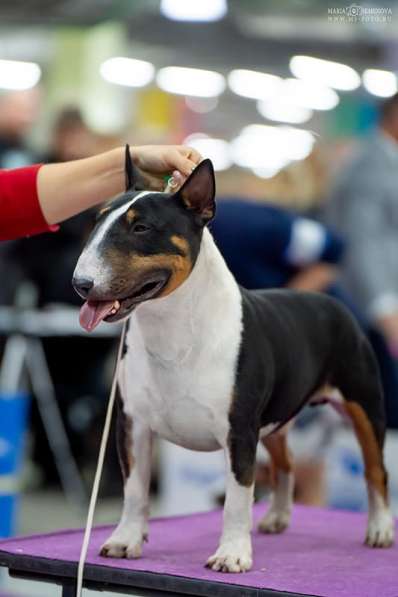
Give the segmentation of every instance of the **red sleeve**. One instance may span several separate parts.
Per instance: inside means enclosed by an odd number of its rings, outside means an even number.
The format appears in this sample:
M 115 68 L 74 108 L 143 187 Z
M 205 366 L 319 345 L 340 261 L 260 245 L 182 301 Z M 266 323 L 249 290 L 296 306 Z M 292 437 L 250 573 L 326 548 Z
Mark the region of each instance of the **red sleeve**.
M 43 215 L 38 198 L 37 189 L 37 175 L 41 164 L 12 170 L 0 170 L 0 240 L 9 240 L 24 236 L 34 235 L 42 232 L 58 230 L 58 226 L 50 226 L 46 221 Z

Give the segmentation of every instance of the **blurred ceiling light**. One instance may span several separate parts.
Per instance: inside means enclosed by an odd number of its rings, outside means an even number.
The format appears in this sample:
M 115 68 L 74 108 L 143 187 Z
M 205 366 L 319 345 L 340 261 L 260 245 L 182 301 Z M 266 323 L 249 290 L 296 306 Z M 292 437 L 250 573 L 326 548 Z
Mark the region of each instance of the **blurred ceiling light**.
M 197 113 L 203 114 L 208 113 L 215 109 L 218 104 L 218 98 L 216 97 L 205 98 L 188 96 L 185 98 L 185 102 L 189 109 Z
M 259 113 L 265 118 L 270 120 L 292 124 L 302 124 L 308 121 L 312 117 L 313 113 L 311 109 L 282 102 L 277 99 L 270 98 L 269 100 L 261 100 L 257 102 L 257 108 Z
M 227 0 L 161 0 L 160 10 L 163 15 L 171 20 L 184 21 L 197 21 L 206 22 L 221 20 L 227 13 L 228 7 Z
M 170 93 L 209 98 L 219 96 L 224 90 L 226 85 L 224 76 L 216 72 L 207 70 L 181 67 L 166 67 L 159 70 L 157 76 L 157 83 L 160 88 Z
M 282 167 L 257 168 L 252 169 L 253 173 L 260 178 L 267 179 L 271 178 L 280 172 L 280 170 L 288 164 L 283 164 Z
M 112 83 L 129 87 L 142 87 L 150 83 L 154 79 L 155 69 L 153 64 L 145 61 L 122 57 L 115 57 L 109 59 L 102 63 L 100 70 L 101 76 L 107 81 Z
M 314 135 L 308 130 L 282 125 L 274 126 L 259 124 L 252 124 L 244 127 L 239 136 L 254 139 L 259 139 L 268 146 L 277 149 L 282 149 L 290 159 L 302 159 L 302 157 L 296 157 L 297 149 L 298 146 L 304 150 L 304 153 L 311 149 L 315 141 Z
M 256 71 L 240 69 L 230 71 L 228 78 L 228 83 L 231 90 L 238 95 L 254 99 L 265 99 L 275 94 L 282 82 L 280 77 L 270 74 Z
M 197 140 L 198 139 L 208 139 L 209 135 L 205 133 L 201 132 L 190 133 L 183 141 L 183 145 L 190 145 L 191 143 L 192 142 Z
M 216 171 L 225 170 L 231 167 L 233 162 L 231 157 L 229 144 L 227 141 L 220 139 L 208 137 L 200 133 L 196 133 L 188 136 L 184 141 L 185 144 L 196 149 L 205 158 L 210 158 Z
M 232 158 L 235 163 L 240 166 L 252 169 L 266 170 L 273 169 L 277 170 L 282 168 L 287 165 L 290 161 L 285 155 L 272 152 L 269 147 L 265 147 L 260 139 L 251 139 L 247 137 L 240 136 L 232 141 L 231 146 Z
M 286 126 L 277 127 L 286 148 L 286 155 L 293 160 L 298 160 L 305 159 L 312 151 L 315 141 L 314 135 L 309 131 Z
M 384 70 L 372 69 L 366 69 L 362 76 L 363 84 L 367 91 L 372 94 L 379 97 L 390 97 L 398 91 L 397 76 L 392 72 Z
M 339 96 L 333 89 L 307 81 L 292 78 L 284 80 L 279 96 L 274 97 L 279 101 L 290 104 L 313 110 L 330 110 L 336 107 L 339 102 Z
M 0 60 L 0 88 L 10 90 L 24 90 L 32 88 L 39 82 L 41 75 L 41 70 L 38 64 L 30 62 L 26 62 L 10 60 Z
M 340 90 L 344 90 L 348 91 L 358 88 L 361 82 L 359 74 L 354 69 L 347 65 L 339 63 L 308 56 L 303 56 L 299 55 L 291 58 L 290 63 L 290 69 L 294 76 L 300 79 L 312 81 L 330 87 Z
M 243 128 L 238 137 L 232 141 L 231 147 L 233 160 L 240 166 L 261 170 L 277 169 L 281 169 L 293 160 L 303 159 L 311 153 L 315 140 L 313 135 L 308 131 L 285 126 L 249 125 Z

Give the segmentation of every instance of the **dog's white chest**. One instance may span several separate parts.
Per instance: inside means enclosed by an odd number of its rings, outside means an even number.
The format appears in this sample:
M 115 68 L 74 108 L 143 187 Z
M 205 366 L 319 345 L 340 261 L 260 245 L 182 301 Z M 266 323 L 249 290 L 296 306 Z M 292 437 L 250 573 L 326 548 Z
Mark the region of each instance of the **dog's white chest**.
M 242 321 L 241 297 L 237 286 L 214 245 L 209 233 L 205 231 L 201 250 L 195 267 L 187 281 L 170 296 L 143 304 L 131 317 L 127 341 L 127 352 L 122 362 L 120 382 L 125 408 L 132 417 L 138 417 L 160 436 L 184 447 L 197 450 L 215 450 L 225 445 L 229 427 L 228 418 L 234 389 L 236 368 L 241 339 Z
M 149 355 L 137 347 L 127 354 L 122 367 L 121 387 L 126 409 L 133 417 L 138 417 L 148 425 L 151 429 L 162 437 L 184 447 L 196 450 L 215 450 L 225 444 L 228 427 L 228 414 L 233 388 L 232 369 L 211 372 L 204 361 L 193 363 L 189 360 L 183 364 L 161 363 L 158 358 Z

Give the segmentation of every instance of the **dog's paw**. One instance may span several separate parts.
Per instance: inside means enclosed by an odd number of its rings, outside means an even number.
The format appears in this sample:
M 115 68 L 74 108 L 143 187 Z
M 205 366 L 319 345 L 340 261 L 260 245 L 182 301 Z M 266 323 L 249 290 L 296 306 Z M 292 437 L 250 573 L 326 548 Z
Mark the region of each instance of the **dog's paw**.
M 250 538 L 239 540 L 233 540 L 222 543 L 214 554 L 208 558 L 206 565 L 209 568 L 215 571 L 235 573 L 245 572 L 251 569 L 252 565 L 252 551 Z
M 365 542 L 368 546 L 375 547 L 389 547 L 393 544 L 394 538 L 394 521 L 391 514 L 387 509 L 370 518 L 369 520 Z
M 258 531 L 264 533 L 281 533 L 288 527 L 290 523 L 291 513 L 288 511 L 276 511 L 271 508 L 260 521 L 258 524 Z
M 120 558 L 135 559 L 141 557 L 142 551 L 142 545 L 144 541 L 147 541 L 147 535 L 145 534 L 138 538 L 138 539 L 132 535 L 131 537 L 127 538 L 121 536 L 113 535 L 104 543 L 100 550 L 100 555 L 104 557 L 115 558 Z

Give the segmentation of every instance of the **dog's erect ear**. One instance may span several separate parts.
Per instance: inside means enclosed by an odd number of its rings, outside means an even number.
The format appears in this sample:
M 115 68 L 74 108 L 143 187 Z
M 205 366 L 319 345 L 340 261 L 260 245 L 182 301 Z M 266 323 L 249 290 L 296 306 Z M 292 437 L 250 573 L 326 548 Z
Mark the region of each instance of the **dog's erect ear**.
M 215 198 L 215 179 L 213 166 L 211 160 L 205 159 L 198 165 L 176 194 L 180 197 L 186 207 L 199 215 L 204 224 L 208 222 L 214 217 L 216 209 Z
M 145 190 L 145 184 L 142 176 L 138 169 L 134 165 L 132 160 L 130 150 L 130 146 L 126 143 L 125 152 L 125 176 L 126 192 L 132 190 L 136 190 L 138 191 Z

